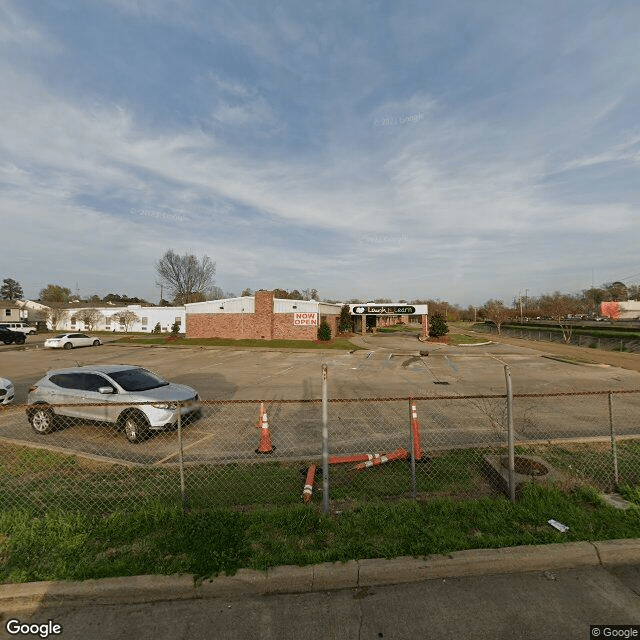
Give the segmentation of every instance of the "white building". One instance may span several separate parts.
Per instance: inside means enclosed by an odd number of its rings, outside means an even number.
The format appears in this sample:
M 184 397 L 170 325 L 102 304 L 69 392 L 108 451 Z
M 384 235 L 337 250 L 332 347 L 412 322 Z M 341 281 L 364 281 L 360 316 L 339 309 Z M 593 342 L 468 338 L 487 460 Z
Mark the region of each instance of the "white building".
M 186 316 L 185 307 L 157 307 L 136 305 L 118 306 L 111 306 L 66 308 L 66 317 L 61 320 L 55 328 L 56 330 L 77 331 L 89 331 L 90 329 L 82 319 L 82 312 L 94 310 L 100 314 L 97 321 L 93 326 L 92 330 L 96 331 L 131 332 L 151 332 L 159 326 L 161 332 L 170 332 L 173 324 L 177 322 L 182 334 L 185 330 Z

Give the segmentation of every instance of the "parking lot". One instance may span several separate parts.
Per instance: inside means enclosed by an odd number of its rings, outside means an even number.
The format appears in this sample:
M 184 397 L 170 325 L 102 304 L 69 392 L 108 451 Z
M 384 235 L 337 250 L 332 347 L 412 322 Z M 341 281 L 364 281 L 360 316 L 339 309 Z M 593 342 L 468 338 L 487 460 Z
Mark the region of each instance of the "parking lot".
M 193 386 L 203 399 L 247 399 L 264 400 L 321 398 L 321 369 L 323 362 L 329 366 L 329 393 L 332 398 L 392 397 L 505 393 L 504 364 L 510 367 L 515 393 L 640 388 L 640 373 L 620 368 L 572 364 L 547 358 L 541 351 L 503 344 L 452 347 L 439 344 L 420 343 L 413 335 L 378 335 L 366 337 L 368 349 L 350 352 L 335 350 L 313 351 L 188 347 L 146 347 L 108 343 L 102 346 L 68 350 L 46 350 L 30 336 L 25 349 L 0 348 L 0 376 L 11 379 L 16 389 L 15 403 L 25 403 L 28 388 L 49 370 L 79 365 L 102 363 L 136 364 L 148 368 L 169 380 Z M 420 358 L 420 350 L 429 352 Z
M 303 458 L 319 453 L 321 410 L 319 402 L 285 402 L 317 400 L 321 397 L 321 366 L 326 363 L 329 370 L 329 398 L 363 399 L 356 403 L 332 403 L 329 417 L 333 452 L 392 450 L 407 443 L 407 401 L 381 402 L 374 398 L 439 397 L 443 400 L 417 402 L 426 446 L 458 446 L 499 441 L 504 436 L 494 427 L 504 419 L 504 400 L 450 399 L 454 397 L 505 393 L 504 365 L 509 365 L 515 393 L 547 393 L 607 390 L 640 389 L 640 373 L 606 366 L 589 366 L 558 361 L 532 349 L 500 344 L 455 347 L 421 343 L 412 335 L 379 335 L 366 337 L 367 351 L 280 351 L 264 349 L 145 347 L 115 344 L 66 351 L 42 349 L 34 345 L 24 350 L 6 350 L 1 354 L 0 375 L 12 379 L 16 389 L 16 405 L 25 402 L 28 388 L 49 370 L 77 365 L 117 363 L 142 365 L 167 379 L 194 387 L 205 402 L 203 419 L 184 428 L 184 454 L 187 461 L 256 459 L 258 402 L 266 401 L 276 450 L 270 459 Z M 6 439 L 80 451 L 87 455 L 145 464 L 171 464 L 177 461 L 176 432 L 154 436 L 135 446 L 114 430 L 80 422 L 43 436 L 34 433 L 22 409 L 0 413 L 0 434 Z M 555 437 L 585 437 L 607 433 L 606 396 L 586 396 L 560 406 L 551 401 L 520 402 L 515 428 L 523 434 L 539 432 Z M 616 397 L 616 407 L 626 415 L 618 433 L 637 434 L 638 396 Z M 256 401 L 244 403 L 207 403 L 207 401 Z

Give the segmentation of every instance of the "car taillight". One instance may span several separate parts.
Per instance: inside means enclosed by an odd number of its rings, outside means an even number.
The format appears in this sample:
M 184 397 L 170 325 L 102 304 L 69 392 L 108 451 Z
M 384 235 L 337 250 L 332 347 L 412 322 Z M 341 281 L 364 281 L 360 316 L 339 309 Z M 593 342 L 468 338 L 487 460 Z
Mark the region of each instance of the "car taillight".
M 37 386 L 34 385 L 29 388 L 28 393 L 31 393 L 37 389 Z

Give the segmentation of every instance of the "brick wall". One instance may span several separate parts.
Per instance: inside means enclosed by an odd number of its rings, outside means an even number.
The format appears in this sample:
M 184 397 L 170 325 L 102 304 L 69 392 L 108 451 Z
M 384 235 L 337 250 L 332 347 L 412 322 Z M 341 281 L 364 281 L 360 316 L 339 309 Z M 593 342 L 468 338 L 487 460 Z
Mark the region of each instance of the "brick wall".
M 294 313 L 274 314 L 273 309 L 273 293 L 268 291 L 260 291 L 255 293 L 255 313 L 237 314 L 218 313 L 214 314 L 196 314 L 188 313 L 186 317 L 186 337 L 191 338 L 211 338 L 215 337 L 237 339 L 276 339 L 317 340 L 317 326 L 295 326 L 293 323 Z M 338 319 L 338 315 L 326 317 L 332 329 L 332 336 L 336 336 Z

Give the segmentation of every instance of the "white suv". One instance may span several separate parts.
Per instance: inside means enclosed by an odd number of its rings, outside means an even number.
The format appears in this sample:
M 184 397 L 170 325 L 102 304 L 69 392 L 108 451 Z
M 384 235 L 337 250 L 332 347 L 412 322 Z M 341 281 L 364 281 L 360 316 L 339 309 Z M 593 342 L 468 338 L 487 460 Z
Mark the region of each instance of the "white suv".
M 21 322 L 0 322 L 0 327 L 4 327 L 12 331 L 20 332 L 26 335 L 31 335 L 36 334 L 37 330 L 34 326 Z

